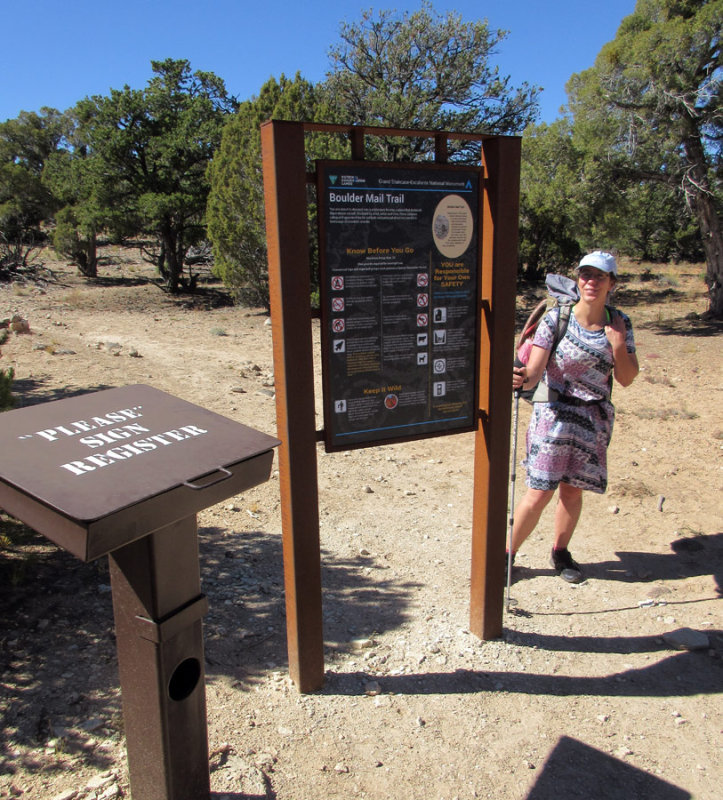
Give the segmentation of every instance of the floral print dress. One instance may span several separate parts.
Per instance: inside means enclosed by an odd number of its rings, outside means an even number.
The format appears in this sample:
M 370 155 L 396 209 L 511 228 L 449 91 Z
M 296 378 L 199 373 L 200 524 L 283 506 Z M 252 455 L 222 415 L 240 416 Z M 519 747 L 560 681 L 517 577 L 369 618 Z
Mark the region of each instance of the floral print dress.
M 607 450 L 613 430 L 614 408 L 610 400 L 613 363 L 612 349 L 603 330 L 590 331 L 582 327 L 572 312 L 565 335 L 549 358 L 543 381 L 560 395 L 555 402 L 534 403 L 532 416 L 527 435 L 527 456 L 524 463 L 527 470 L 527 485 L 534 489 L 555 490 L 560 482 L 602 494 L 607 488 Z M 543 319 L 536 330 L 533 345 L 548 350 L 553 347 L 560 308 L 554 308 Z M 626 347 L 629 353 L 635 352 L 632 324 L 626 314 L 622 314 L 626 331 Z

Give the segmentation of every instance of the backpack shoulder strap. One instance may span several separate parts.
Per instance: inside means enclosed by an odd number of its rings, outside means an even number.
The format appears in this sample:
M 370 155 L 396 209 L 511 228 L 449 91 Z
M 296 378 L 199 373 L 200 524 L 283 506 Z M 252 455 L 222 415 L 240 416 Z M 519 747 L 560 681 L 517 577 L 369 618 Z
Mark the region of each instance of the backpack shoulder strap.
M 605 305 L 606 313 L 606 323 L 610 323 L 613 315 L 616 311 L 613 306 Z M 613 387 L 614 383 L 613 378 L 613 372 L 611 372 L 608 378 L 608 383 L 609 393 L 608 400 L 610 400 L 612 395 Z
M 559 310 L 557 322 L 557 329 L 551 353 L 555 351 L 557 347 L 565 335 L 569 323 L 570 315 L 572 311 L 572 305 L 568 303 L 569 304 L 562 304 L 558 306 Z
M 540 321 L 547 311 L 548 301 L 545 299 L 540 301 L 530 314 L 518 338 L 516 345 L 516 350 L 520 350 L 519 349 L 526 339 L 533 335 Z

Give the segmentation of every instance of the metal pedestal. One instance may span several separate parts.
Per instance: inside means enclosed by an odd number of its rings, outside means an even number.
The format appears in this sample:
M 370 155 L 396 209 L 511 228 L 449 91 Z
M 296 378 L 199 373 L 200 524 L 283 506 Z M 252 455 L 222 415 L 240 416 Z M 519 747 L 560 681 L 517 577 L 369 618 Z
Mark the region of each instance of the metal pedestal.
M 201 591 L 196 518 L 197 512 L 269 479 L 277 439 L 141 384 L 119 388 L 0 414 L 0 506 L 85 562 L 109 556 L 130 781 L 133 800 L 206 800 L 210 797 L 202 624 L 208 603 Z
M 196 800 L 210 796 L 207 738 L 202 616 L 207 611 L 207 602 L 200 589 L 196 517 L 191 517 L 164 528 L 109 555 L 127 750 L 134 800 Z

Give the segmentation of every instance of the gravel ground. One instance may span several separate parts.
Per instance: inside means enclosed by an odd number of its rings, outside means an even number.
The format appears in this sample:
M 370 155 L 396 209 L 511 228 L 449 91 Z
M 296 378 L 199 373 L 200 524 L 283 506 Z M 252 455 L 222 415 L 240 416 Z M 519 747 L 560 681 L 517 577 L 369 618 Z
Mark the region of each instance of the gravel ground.
M 700 266 L 665 267 L 658 281 L 645 281 L 643 268 L 628 265 L 617 303 L 633 320 L 642 372 L 631 388 L 614 390 L 617 418 L 610 454 L 610 487 L 606 496 L 588 496 L 571 549 L 588 578 L 576 587 L 559 580 L 548 565 L 552 516 L 549 510 L 517 559 L 503 638 L 483 643 L 468 631 L 473 439 L 469 434 L 332 454 L 318 450 L 326 679 L 322 689 L 302 696 L 288 678 L 278 478 L 198 514 L 202 584 L 211 606 L 204 623 L 211 783 L 213 800 L 349 800 L 468 800 L 472 798 L 645 798 L 718 800 L 721 782 L 721 740 L 723 534 L 720 530 L 722 449 L 720 328 L 700 319 L 705 303 Z M 263 312 L 229 307 L 215 287 L 194 298 L 170 298 L 150 282 L 148 273 L 128 252 L 108 251 L 98 281 L 88 284 L 61 262 L 24 284 L 0 285 L 0 319 L 17 314 L 29 322 L 31 333 L 12 335 L 2 347 L 2 368 L 14 367 L 16 395 L 24 405 L 114 386 L 143 382 L 275 435 L 271 329 Z M 0 798 L 104 800 L 130 796 L 107 564 L 83 564 L 0 514 L 0 530 L 14 542 L 0 552 Z M 519 431 L 524 431 L 529 408 L 523 404 Z M 520 470 L 516 496 L 525 491 Z

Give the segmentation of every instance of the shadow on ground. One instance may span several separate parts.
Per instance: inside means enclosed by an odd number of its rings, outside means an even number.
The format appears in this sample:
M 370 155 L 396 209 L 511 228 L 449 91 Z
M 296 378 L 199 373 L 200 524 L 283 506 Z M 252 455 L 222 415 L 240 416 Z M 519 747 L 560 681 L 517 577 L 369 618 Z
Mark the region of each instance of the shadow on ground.
M 121 740 L 122 730 L 110 585 L 106 560 L 83 564 L 29 531 L 19 548 L 0 550 L 0 681 L 4 688 L 0 703 L 0 767 L 11 770 L 13 747 L 39 748 L 61 735 L 70 749 L 84 747 L 83 721 L 100 720 L 92 735 L 97 739 Z M 224 675 L 248 687 L 265 679 L 270 669 L 287 669 L 281 536 L 258 531 L 239 534 L 223 527 L 202 527 L 199 532 L 202 585 L 211 605 L 204 623 L 208 677 Z M 370 680 L 378 682 L 382 692 L 409 695 L 460 694 L 503 691 L 528 695 L 622 697 L 669 697 L 719 693 L 723 680 L 723 661 L 704 652 L 672 652 L 646 667 L 603 676 L 573 676 L 473 669 L 384 676 L 327 670 L 325 685 L 316 693 L 324 695 L 363 695 Z M 324 630 L 328 651 L 350 649 L 353 629 L 391 632 L 406 621 L 417 593 L 417 584 L 368 574 L 368 558 L 337 559 L 323 552 Z M 603 578 L 632 580 L 621 567 L 639 566 L 669 577 L 709 574 L 720 567 L 721 534 L 684 540 L 696 545 L 673 543 L 670 556 L 620 553 L 618 562 L 594 566 Z M 599 653 L 669 652 L 660 639 L 652 636 L 576 637 L 507 631 L 510 643 L 539 650 Z M 572 740 L 562 743 L 529 797 L 535 800 L 550 797 L 555 777 L 576 745 Z M 621 796 L 687 797 L 676 788 L 631 771 L 629 779 L 644 787 L 648 778 L 656 793 Z M 615 760 L 586 750 L 584 755 L 604 777 Z M 86 758 L 102 769 L 111 760 L 98 748 Z M 250 795 L 216 793 L 215 800 L 259 800 Z M 723 631 L 707 631 L 713 648 L 721 651 Z M 583 790 L 568 797 L 594 797 Z
M 683 316 L 646 322 L 636 322 L 633 318 L 633 323 L 636 329 L 649 330 L 656 334 L 665 336 L 704 337 L 723 335 L 723 321 L 710 318 L 694 313 Z M 616 290 L 613 304 L 632 312 L 639 307 L 645 307 L 685 300 L 687 293 L 671 287 L 658 287 L 648 286 L 637 288 L 628 288 L 624 286 Z M 515 316 L 515 328 L 519 333 L 530 314 L 539 301 L 547 297 L 547 292 L 544 283 L 522 285 L 518 290 L 518 301 Z
M 34 378 L 13 379 L 13 395 L 16 401 L 16 408 L 31 406 L 91 393 L 116 387 L 110 385 L 102 384 L 91 386 L 76 387 L 66 386 L 57 386 L 55 379 L 47 384 L 43 378 L 33 377 Z
M 612 798 L 670 800 L 687 800 L 692 797 L 688 792 L 672 784 L 574 739 L 563 736 L 548 757 L 542 771 L 525 800 L 557 800 L 563 796 L 567 800 L 608 800 Z
M 651 331 L 658 335 L 690 337 L 707 337 L 723 335 L 723 321 L 701 317 L 697 315 L 687 315 L 683 317 L 640 323 L 635 327 Z
M 615 560 L 581 565 L 586 579 L 642 584 L 660 581 L 681 580 L 698 576 L 711 575 L 714 579 L 718 596 L 723 597 L 723 533 L 682 537 L 670 543 L 671 552 L 667 554 L 636 551 L 618 551 Z M 553 568 L 532 568 L 516 564 L 513 569 L 512 583 L 540 576 L 554 576 Z
M 351 673 L 328 671 L 325 686 L 316 693 L 334 695 L 363 695 L 368 684 L 373 681 L 379 684 L 382 693 L 418 695 L 455 694 L 501 691 L 526 695 L 624 697 L 677 697 L 704 694 L 717 695 L 723 682 L 723 667 L 706 653 L 694 652 L 678 652 L 650 666 L 606 676 L 566 676 L 519 672 L 460 669 L 448 673 L 440 672 L 378 676 L 359 671 Z M 573 637 L 542 637 L 532 634 L 520 643 L 533 647 L 585 651 L 585 647 L 591 640 L 584 636 L 579 642 Z M 642 644 L 637 637 L 617 638 L 595 642 L 592 652 L 634 652 Z M 708 631 L 709 638 L 720 641 L 723 631 Z M 666 649 L 651 644 L 642 646 L 657 650 Z M 515 640 L 521 639 L 520 634 L 515 634 Z

